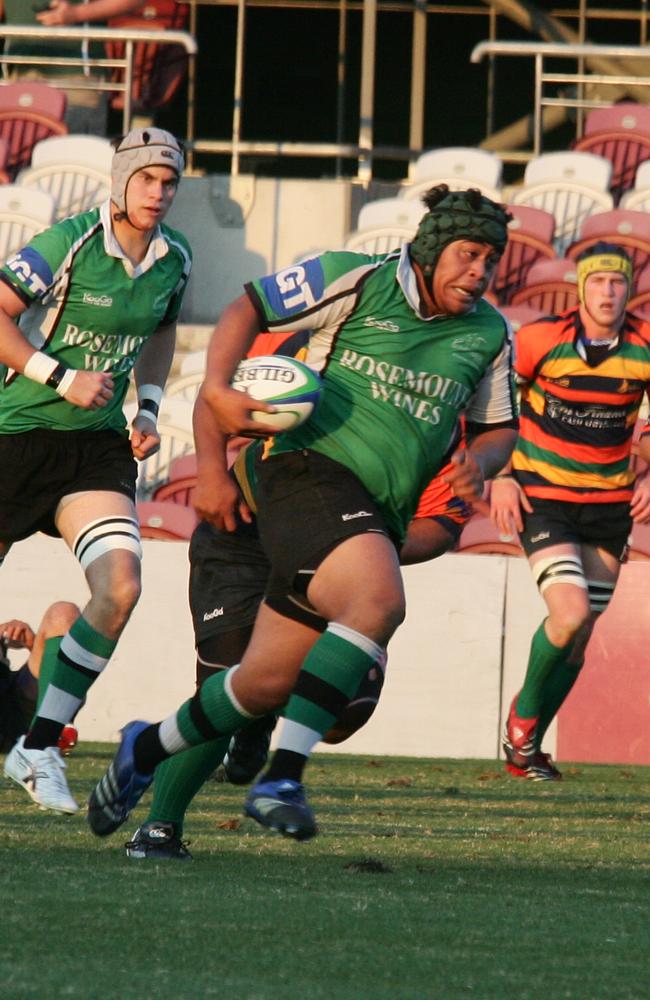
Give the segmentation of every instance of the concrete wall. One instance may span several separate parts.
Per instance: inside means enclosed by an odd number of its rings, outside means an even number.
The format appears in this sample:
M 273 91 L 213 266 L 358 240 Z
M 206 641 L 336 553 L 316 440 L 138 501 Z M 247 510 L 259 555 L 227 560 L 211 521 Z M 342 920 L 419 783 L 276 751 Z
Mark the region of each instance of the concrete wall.
M 368 725 L 343 745 L 319 748 L 330 752 L 494 759 L 499 754 L 502 723 L 510 701 L 522 682 L 531 637 L 544 612 L 525 559 L 493 555 L 452 554 L 427 564 L 404 568 L 408 610 L 406 622 L 391 642 L 386 684 L 380 705 Z M 95 685 L 77 721 L 82 740 L 115 740 L 120 725 L 135 717 L 158 720 L 176 708 L 194 689 L 193 637 L 187 606 L 187 544 L 144 540 L 143 594 L 108 668 Z M 650 561 L 626 565 L 613 606 L 599 625 L 583 675 L 560 718 L 560 739 L 552 726 L 544 748 L 560 759 L 650 764 L 650 614 L 646 600 L 650 587 Z M 34 625 L 54 598 L 85 602 L 87 593 L 84 577 L 63 543 L 40 535 L 14 546 L 0 574 L 0 620 L 18 616 Z M 605 732 L 626 735 L 605 741 Z M 15 664 L 24 658 L 12 653 Z
M 340 180 L 301 180 L 212 175 L 205 177 L 187 177 L 183 179 L 167 222 L 187 235 L 195 254 L 193 272 L 184 301 L 181 322 L 195 324 L 214 323 L 224 307 L 242 292 L 244 282 L 275 270 L 309 254 L 323 249 L 340 247 L 350 226 L 352 191 L 351 182 Z

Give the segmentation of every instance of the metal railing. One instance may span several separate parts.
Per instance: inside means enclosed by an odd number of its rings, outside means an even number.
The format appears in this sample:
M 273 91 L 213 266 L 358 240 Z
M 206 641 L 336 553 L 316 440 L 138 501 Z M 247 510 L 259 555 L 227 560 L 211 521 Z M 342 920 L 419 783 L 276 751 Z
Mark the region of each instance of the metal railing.
M 68 90 L 73 89 L 124 93 L 122 124 L 124 132 L 129 130 L 132 117 L 132 90 L 135 43 L 141 42 L 165 45 L 173 44 L 183 46 L 191 64 L 197 52 L 197 45 L 193 36 L 188 32 L 173 30 L 124 29 L 92 27 L 85 28 L 17 26 L 0 24 L 0 39 L 34 39 L 36 43 L 77 40 L 80 44 L 80 55 L 76 56 L 23 55 L 4 53 L 0 57 L 0 63 L 5 71 L 13 66 L 24 66 L 35 69 L 43 68 L 48 84 Z M 95 42 L 120 42 L 125 44 L 124 57 L 86 56 L 81 54 L 82 44 Z M 75 75 L 86 76 L 85 80 L 75 81 L 74 88 L 66 81 L 57 82 L 57 75 L 47 75 L 46 70 L 52 67 L 68 69 Z M 124 80 L 108 80 L 99 75 L 94 76 L 91 70 L 124 69 Z
M 648 47 L 558 43 L 485 41 L 475 47 L 471 55 L 471 63 L 479 63 L 486 57 L 528 57 L 534 61 L 533 128 L 533 151 L 525 154 L 506 149 L 494 150 L 502 159 L 512 161 L 539 155 L 542 151 L 544 126 L 557 123 L 567 109 L 583 110 L 612 104 L 612 97 L 587 96 L 584 88 L 617 87 L 630 99 L 648 102 L 650 95 L 650 76 L 632 72 L 626 64 L 650 60 L 650 52 Z M 550 71 L 546 68 L 548 59 L 566 59 L 578 64 L 577 69 L 563 72 Z M 576 96 L 549 94 L 547 87 L 566 87 Z M 561 114 L 545 121 L 544 108 L 560 109 Z M 594 71 L 584 70 L 590 64 Z

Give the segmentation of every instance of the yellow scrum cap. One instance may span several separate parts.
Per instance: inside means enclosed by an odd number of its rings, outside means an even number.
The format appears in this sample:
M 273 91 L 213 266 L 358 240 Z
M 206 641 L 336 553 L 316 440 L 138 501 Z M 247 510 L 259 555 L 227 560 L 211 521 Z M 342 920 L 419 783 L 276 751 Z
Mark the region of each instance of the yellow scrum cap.
M 618 245 L 601 242 L 582 252 L 576 262 L 576 268 L 578 283 L 578 292 L 579 302 L 583 305 L 586 280 L 592 274 L 598 272 L 618 272 L 623 274 L 628 285 L 627 300 L 630 296 L 632 288 L 632 262 L 624 249 Z

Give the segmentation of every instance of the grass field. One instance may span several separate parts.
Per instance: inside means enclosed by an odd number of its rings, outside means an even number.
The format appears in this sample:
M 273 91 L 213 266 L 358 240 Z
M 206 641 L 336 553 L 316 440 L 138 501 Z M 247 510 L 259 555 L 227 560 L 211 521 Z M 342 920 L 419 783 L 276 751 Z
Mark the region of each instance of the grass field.
M 477 998 L 484 1000 L 646 1000 L 650 994 L 650 768 L 564 766 L 565 781 L 550 786 L 509 779 L 496 762 L 320 756 L 309 767 L 309 793 L 321 826 L 320 836 L 302 845 L 264 832 L 241 816 L 242 790 L 210 782 L 195 804 L 186 829 L 195 861 L 160 864 L 127 860 L 122 846 L 146 810 L 106 842 L 93 837 L 80 817 L 58 817 L 38 811 L 19 789 L 4 783 L 0 796 L 0 889 L 2 904 L 0 995 L 4 1000 L 76 998 L 83 1000 L 197 1000 L 214 997 L 244 1000 L 399 1000 Z M 108 747 L 90 744 L 76 751 L 70 763 L 71 789 L 81 802 L 111 757 Z

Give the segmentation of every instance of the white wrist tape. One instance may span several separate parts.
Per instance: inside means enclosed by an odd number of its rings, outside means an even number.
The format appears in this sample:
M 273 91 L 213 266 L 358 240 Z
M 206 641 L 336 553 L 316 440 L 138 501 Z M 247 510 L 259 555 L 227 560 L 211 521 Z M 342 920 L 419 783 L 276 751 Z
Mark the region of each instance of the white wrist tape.
M 146 384 L 138 386 L 137 394 L 139 407 L 136 417 L 145 417 L 156 424 L 159 410 L 163 395 L 163 387 L 153 384 Z
M 57 394 L 63 397 L 70 387 L 77 373 L 77 369 L 67 369 L 65 373 L 62 377 L 56 389 Z
M 41 351 L 36 351 L 29 359 L 23 369 L 23 374 L 30 379 L 45 385 L 48 380 L 60 363 L 54 358 L 50 357 Z

